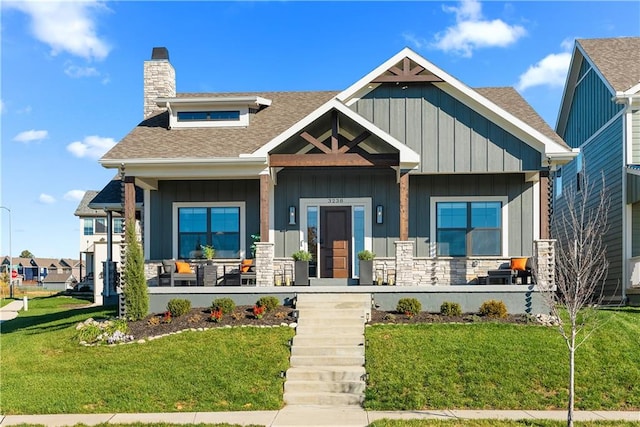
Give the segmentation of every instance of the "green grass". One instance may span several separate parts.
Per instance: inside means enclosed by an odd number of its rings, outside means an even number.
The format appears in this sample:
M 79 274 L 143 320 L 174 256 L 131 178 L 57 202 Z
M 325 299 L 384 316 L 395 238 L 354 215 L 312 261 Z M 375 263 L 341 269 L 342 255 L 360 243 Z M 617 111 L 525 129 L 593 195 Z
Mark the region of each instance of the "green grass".
M 435 409 L 453 408 L 463 409 L 564 409 L 567 403 L 568 355 L 565 343 L 556 329 L 544 327 L 493 323 L 477 324 L 431 324 L 408 326 L 381 325 L 367 328 L 366 368 L 369 375 L 365 404 L 367 409 L 384 410 Z M 599 315 L 608 321 L 578 350 L 576 357 L 576 409 L 591 410 L 638 410 L 640 404 L 640 309 L 603 310 Z
M 393 420 L 383 419 L 371 423 L 369 427 L 559 427 L 566 426 L 566 421 L 534 420 L 498 420 L 494 419 L 474 420 Z M 582 422 L 577 421 L 573 423 L 577 427 L 613 426 L 618 427 L 637 427 L 638 423 L 633 422 L 613 421 L 604 421 Z
M 2 362 L 1 405 L 0 412 L 7 415 L 20 414 L 136 412 L 271 410 L 282 407 L 282 380 L 278 374 L 288 367 L 289 350 L 287 344 L 293 335 L 291 328 L 222 328 L 199 332 L 187 332 L 140 344 L 92 347 L 79 346 L 73 338 L 76 324 L 89 317 L 104 318 L 112 316 L 115 312 L 102 308 L 68 309 L 87 302 L 68 298 L 54 297 L 30 300 L 29 311 L 20 313 L 18 318 L 3 324 L 0 339 L 0 354 Z

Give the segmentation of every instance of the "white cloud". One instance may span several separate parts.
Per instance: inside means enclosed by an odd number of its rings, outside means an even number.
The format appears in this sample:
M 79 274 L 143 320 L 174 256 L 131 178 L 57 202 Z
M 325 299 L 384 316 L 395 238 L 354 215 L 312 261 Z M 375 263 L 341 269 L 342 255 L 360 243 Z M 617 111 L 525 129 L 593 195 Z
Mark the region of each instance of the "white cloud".
M 76 141 L 71 143 L 67 146 L 67 150 L 77 157 L 82 158 L 86 157 L 94 159 L 98 159 L 101 157 L 117 143 L 113 138 L 107 138 L 93 135 L 95 136 L 86 136 L 82 141 Z
M 75 65 L 69 65 L 64 71 L 67 75 L 73 78 L 92 77 L 96 77 L 101 76 L 99 72 L 96 68 L 92 67 L 82 67 Z
M 71 190 L 65 193 L 63 197 L 65 200 L 70 201 L 81 201 L 85 193 L 85 190 L 79 190 L 75 189 L 77 190 Z
M 110 50 L 109 44 L 96 33 L 96 24 L 94 16 L 97 10 L 109 10 L 101 1 L 89 0 L 80 2 L 60 1 L 35 1 L 5 2 L 3 6 L 18 9 L 31 17 L 30 28 L 35 38 L 50 46 L 52 55 L 56 55 L 63 51 L 89 60 L 94 59 L 100 60 L 106 58 Z
M 0 99 L 0 114 L 4 114 L 7 110 L 6 109 L 6 105 L 3 100 Z
M 483 19 L 480 3 L 476 0 L 463 0 L 458 7 L 443 7 L 444 12 L 456 13 L 456 25 L 449 27 L 443 32 L 436 34 L 433 46 L 446 52 L 454 52 L 466 57 L 471 57 L 474 50 L 479 48 L 494 47 L 505 47 L 511 45 L 526 34 L 526 30 L 520 25 L 510 25 L 499 19 L 489 20 Z
M 44 130 L 30 130 L 21 132 L 12 139 L 15 141 L 29 143 L 29 142 L 42 140 L 48 137 L 48 131 Z
M 563 52 L 561 53 L 553 53 L 548 55 L 538 62 L 527 69 L 524 73 L 520 75 L 518 83 L 516 85 L 516 89 L 521 92 L 531 87 L 538 86 L 563 87 L 565 82 L 571 59 L 571 52 Z M 572 48 L 574 44 L 570 44 L 565 41 L 562 42 L 561 47 L 566 50 Z
M 50 195 L 43 193 L 41 193 L 38 199 L 39 202 L 43 204 L 52 204 L 56 201 L 54 197 Z

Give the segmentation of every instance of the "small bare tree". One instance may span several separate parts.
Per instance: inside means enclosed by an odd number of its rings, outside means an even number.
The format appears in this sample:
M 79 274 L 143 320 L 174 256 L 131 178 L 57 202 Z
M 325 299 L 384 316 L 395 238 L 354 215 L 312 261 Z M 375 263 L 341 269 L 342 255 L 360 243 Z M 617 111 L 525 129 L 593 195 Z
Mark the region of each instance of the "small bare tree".
M 580 183 L 581 192 L 574 185 L 563 192 L 565 207 L 557 218 L 552 219 L 552 235 L 557 241 L 556 249 L 555 288 L 549 287 L 541 289 L 541 293 L 552 314 L 558 321 L 558 329 L 565 341 L 569 352 L 569 396 L 567 420 L 567 426 L 573 427 L 575 395 L 575 352 L 591 335 L 599 325 L 596 310 L 604 298 L 604 283 L 606 279 L 609 265 L 606 256 L 606 248 L 603 242 L 603 236 L 608 230 L 607 220 L 610 203 L 606 190 L 604 176 L 598 198 L 594 198 L 594 185 L 590 183 L 587 177 L 583 176 Z

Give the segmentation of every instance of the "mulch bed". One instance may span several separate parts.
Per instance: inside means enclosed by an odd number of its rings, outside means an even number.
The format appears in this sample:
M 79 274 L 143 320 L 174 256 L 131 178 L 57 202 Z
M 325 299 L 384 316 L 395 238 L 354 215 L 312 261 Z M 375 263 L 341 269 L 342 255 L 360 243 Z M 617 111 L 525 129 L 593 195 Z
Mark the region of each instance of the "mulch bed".
M 163 322 L 163 314 L 152 314 L 139 321 L 129 322 L 129 333 L 138 339 L 191 329 L 223 327 L 234 326 L 278 326 L 294 323 L 293 310 L 289 307 L 280 306 L 274 311 L 265 313 L 262 318 L 256 318 L 253 314 L 253 306 L 237 306 L 232 314 L 226 315 L 218 322 L 210 321 L 210 308 L 192 308 L 189 313 L 183 316 L 172 318 L 170 322 Z M 410 317 L 404 314 L 391 311 L 372 310 L 372 314 L 369 324 L 410 324 L 433 323 L 473 323 L 490 321 L 494 322 L 524 324 L 532 322 L 524 315 L 510 315 L 504 319 L 493 319 L 472 314 L 465 314 L 461 316 L 444 316 L 437 313 L 422 312 L 415 316 Z

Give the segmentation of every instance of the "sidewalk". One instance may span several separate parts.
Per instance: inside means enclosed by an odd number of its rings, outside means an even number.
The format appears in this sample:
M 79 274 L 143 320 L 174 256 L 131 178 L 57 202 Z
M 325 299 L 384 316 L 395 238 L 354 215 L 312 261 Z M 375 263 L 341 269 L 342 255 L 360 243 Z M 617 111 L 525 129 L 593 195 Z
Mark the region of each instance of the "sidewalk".
M 94 425 L 102 423 L 154 423 L 165 422 L 178 424 L 223 423 L 246 425 L 250 424 L 269 426 L 325 426 L 366 427 L 372 422 L 383 418 L 394 419 L 509 419 L 513 420 L 534 419 L 566 420 L 566 411 L 492 410 L 445 410 L 423 411 L 366 411 L 360 408 L 354 407 L 290 406 L 277 411 L 209 412 L 130 414 L 67 414 L 45 415 L 20 415 L 2 416 L 0 426 L 10 426 L 22 424 L 41 424 L 47 426 L 72 426 L 76 424 Z M 575 411 L 575 421 L 589 421 L 614 420 L 640 422 L 640 411 Z
M 18 315 L 18 311 L 22 310 L 23 306 L 23 300 L 14 300 L 5 306 L 0 309 L 0 322 L 15 319 Z

